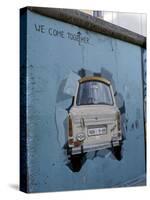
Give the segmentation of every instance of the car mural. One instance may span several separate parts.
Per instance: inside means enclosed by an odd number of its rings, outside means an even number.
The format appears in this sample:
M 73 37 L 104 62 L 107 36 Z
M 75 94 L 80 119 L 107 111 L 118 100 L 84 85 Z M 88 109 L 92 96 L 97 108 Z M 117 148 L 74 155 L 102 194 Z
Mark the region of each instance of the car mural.
M 82 154 L 89 152 L 94 151 L 111 148 L 113 153 L 118 160 L 122 159 L 121 158 L 121 154 L 122 134 L 120 122 L 120 112 L 116 104 L 115 98 L 112 86 L 110 82 L 106 79 L 102 77 L 90 76 L 92 77 L 84 77 L 80 79 L 78 85 L 72 106 L 69 111 L 68 118 L 68 131 L 67 135 L 68 141 L 68 153 L 73 160 Z

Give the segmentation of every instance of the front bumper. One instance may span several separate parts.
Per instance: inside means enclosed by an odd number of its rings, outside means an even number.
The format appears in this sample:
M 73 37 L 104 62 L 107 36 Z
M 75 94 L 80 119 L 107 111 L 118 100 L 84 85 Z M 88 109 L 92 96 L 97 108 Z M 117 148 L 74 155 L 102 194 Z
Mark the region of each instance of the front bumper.
M 117 141 L 108 142 L 110 143 L 100 144 L 84 145 L 77 147 L 73 147 L 72 150 L 72 155 L 83 153 L 96 151 L 105 149 L 110 148 L 113 146 L 119 146 L 120 144 L 120 140 L 115 140 Z

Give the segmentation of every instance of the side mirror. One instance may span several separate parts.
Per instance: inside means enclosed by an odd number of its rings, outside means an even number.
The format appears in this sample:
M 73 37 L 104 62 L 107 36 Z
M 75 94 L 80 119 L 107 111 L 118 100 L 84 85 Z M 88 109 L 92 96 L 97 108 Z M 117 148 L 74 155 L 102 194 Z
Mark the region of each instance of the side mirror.
M 75 96 L 72 97 L 72 102 L 70 106 L 67 108 L 66 109 L 68 113 L 69 111 L 73 105 L 74 104 Z

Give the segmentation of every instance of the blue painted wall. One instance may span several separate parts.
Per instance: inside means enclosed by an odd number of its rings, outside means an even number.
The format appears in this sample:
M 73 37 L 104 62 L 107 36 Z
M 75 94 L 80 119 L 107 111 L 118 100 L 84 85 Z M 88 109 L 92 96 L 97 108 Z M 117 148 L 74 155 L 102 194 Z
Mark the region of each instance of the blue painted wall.
M 145 173 L 144 133 L 143 114 L 143 95 L 141 65 L 141 47 L 80 28 L 75 26 L 27 11 L 27 90 L 27 109 L 28 161 L 28 170 L 29 192 L 35 192 L 48 191 L 69 190 L 110 187 L 122 184 L 126 182 L 142 175 Z M 123 98 L 126 108 L 123 125 L 126 130 L 126 138 L 123 145 L 123 159 L 119 162 L 111 156 L 104 157 L 98 156 L 93 159 L 87 159 L 80 172 L 73 172 L 66 166 L 67 160 L 65 151 L 62 147 L 61 141 L 65 140 L 64 135 L 65 131 L 63 123 L 65 119 L 66 115 L 65 109 L 71 104 L 72 96 L 61 94 L 61 88 L 63 81 L 67 79 L 70 73 L 77 72 L 83 68 L 88 71 L 99 73 L 103 71 L 109 72 L 112 76 L 117 91 Z M 77 35 L 78 31 L 83 39 L 80 41 L 72 40 L 70 35 L 73 34 Z M 62 129 L 62 136 L 60 133 Z

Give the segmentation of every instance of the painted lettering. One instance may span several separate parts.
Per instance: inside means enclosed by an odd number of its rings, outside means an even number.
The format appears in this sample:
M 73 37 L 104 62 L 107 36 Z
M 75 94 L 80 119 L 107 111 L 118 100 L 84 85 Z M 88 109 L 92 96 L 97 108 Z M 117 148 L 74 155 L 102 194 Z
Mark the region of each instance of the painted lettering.
M 43 25 L 39 25 L 35 24 L 35 30 L 42 33 L 45 33 L 45 26 Z
M 75 33 L 67 32 L 67 33 L 63 31 L 65 30 L 60 30 L 50 27 L 46 28 L 45 25 L 41 25 L 41 24 L 39 25 L 35 24 L 35 30 L 38 32 L 42 33 L 46 33 L 51 36 L 54 37 L 64 38 L 75 41 L 80 45 L 83 44 L 89 44 L 89 38 L 85 36 L 80 32 Z

